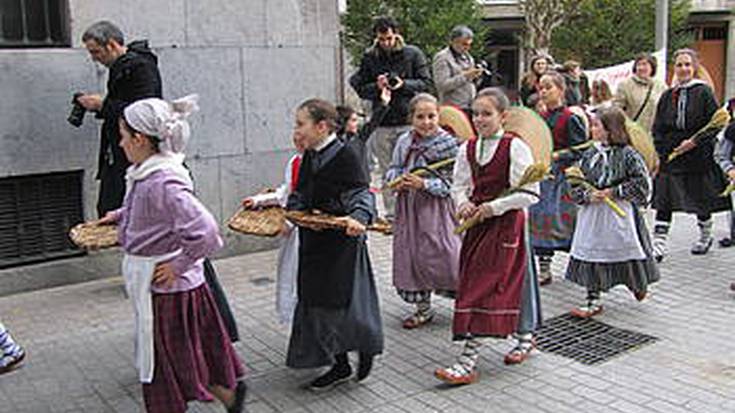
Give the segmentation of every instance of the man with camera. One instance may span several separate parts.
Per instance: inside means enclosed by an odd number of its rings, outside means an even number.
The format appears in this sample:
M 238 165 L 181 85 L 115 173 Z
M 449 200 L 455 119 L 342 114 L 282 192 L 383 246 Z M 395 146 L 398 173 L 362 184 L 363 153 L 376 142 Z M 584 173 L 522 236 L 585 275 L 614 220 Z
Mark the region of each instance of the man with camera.
M 477 84 L 482 80 L 482 76 L 488 71 L 486 65 L 476 65 L 474 59 L 469 52 L 473 41 L 474 33 L 469 27 L 460 25 L 453 28 L 450 34 L 450 45 L 437 53 L 433 60 L 433 78 L 439 97 L 439 101 L 443 104 L 450 104 L 462 108 L 465 112 L 470 113 L 471 104 L 475 97 L 477 90 Z
M 92 59 L 109 68 L 109 75 L 107 85 L 107 94 L 104 98 L 97 94 L 75 94 L 74 104 L 86 110 L 95 112 L 97 117 L 103 119 L 98 165 L 97 178 L 101 182 L 97 206 L 98 216 L 103 217 L 107 212 L 121 207 L 125 191 L 125 174 L 129 163 L 119 144 L 120 138 L 118 120 L 126 106 L 140 99 L 152 97 L 162 97 L 162 84 L 156 57 L 149 48 L 147 41 L 137 41 L 125 46 L 123 33 L 118 27 L 107 21 L 100 21 L 89 27 L 82 36 L 82 40 Z M 85 112 L 76 106 L 69 118 L 70 123 L 80 126 Z
M 387 87 L 391 90 L 392 97 L 389 109 L 383 120 L 370 139 L 370 148 L 378 163 L 378 173 L 382 178 L 390 164 L 394 147 L 399 135 L 408 130 L 409 100 L 418 93 L 428 91 L 431 84 L 430 72 L 427 60 L 423 52 L 415 46 L 406 44 L 399 32 L 399 25 L 393 18 L 382 16 L 375 19 L 373 26 L 374 44 L 364 53 L 359 69 L 350 79 L 350 84 L 361 98 L 372 102 L 374 108 L 380 105 L 380 97 L 382 89 Z M 395 197 L 386 191 L 383 195 L 387 216 L 392 216 L 394 211 Z

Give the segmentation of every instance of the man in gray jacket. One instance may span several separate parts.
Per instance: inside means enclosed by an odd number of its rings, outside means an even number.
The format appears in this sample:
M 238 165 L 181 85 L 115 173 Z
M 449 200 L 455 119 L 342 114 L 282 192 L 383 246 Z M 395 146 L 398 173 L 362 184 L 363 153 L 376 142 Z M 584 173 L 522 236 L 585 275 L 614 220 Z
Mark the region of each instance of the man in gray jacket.
M 469 112 L 473 100 L 476 94 L 476 83 L 481 79 L 484 69 L 477 67 L 473 58 L 469 53 L 474 37 L 473 31 L 468 26 L 457 26 L 452 29 L 450 36 L 450 45 L 437 53 L 433 60 L 433 79 L 439 95 L 439 99 L 442 104 L 449 104 L 457 106 Z

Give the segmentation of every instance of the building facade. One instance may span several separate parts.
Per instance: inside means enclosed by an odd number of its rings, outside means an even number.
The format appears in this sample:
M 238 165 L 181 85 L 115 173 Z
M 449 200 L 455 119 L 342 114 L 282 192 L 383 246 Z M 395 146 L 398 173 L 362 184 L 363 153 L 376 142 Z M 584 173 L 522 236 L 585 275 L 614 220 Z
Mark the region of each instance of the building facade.
M 118 1 L 50 0 L 43 2 L 4 0 L 0 5 L 0 114 L 0 294 L 52 284 L 96 277 L 95 273 L 116 274 L 119 261 L 109 259 L 110 253 L 95 253 L 78 258 L 37 265 L 32 263 L 78 254 L 66 237 L 68 227 L 84 219 L 94 218 L 98 184 L 95 180 L 100 122 L 87 114 L 82 127 L 76 129 L 67 123 L 72 94 L 78 91 L 104 93 L 107 69 L 92 62 L 81 43 L 81 34 L 91 23 L 110 19 L 121 27 L 129 41 L 147 38 L 159 59 L 165 98 L 171 99 L 191 93 L 199 93 L 201 110 L 191 118 L 193 133 L 186 161 L 194 175 L 197 193 L 221 223 L 236 211 L 242 197 L 268 186 L 273 187 L 283 179 L 283 166 L 292 152 L 291 134 L 294 109 L 301 100 L 316 96 L 332 100 L 337 97 L 338 16 L 336 0 L 208 0 Z M 274 244 L 250 237 L 239 236 L 223 230 L 227 237 L 227 253 L 243 252 Z

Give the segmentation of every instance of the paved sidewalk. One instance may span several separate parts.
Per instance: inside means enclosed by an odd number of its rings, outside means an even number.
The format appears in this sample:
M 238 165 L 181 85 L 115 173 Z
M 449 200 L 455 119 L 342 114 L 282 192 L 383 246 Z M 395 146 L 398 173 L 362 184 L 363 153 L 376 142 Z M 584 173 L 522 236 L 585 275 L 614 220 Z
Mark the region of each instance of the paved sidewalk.
M 399 321 L 410 313 L 410 307 L 400 301 L 391 286 L 391 239 L 377 234 L 371 237 L 371 252 L 380 290 L 387 352 L 377 360 L 373 375 L 362 384 L 350 383 L 324 394 L 315 394 L 300 387 L 319 372 L 290 370 L 283 365 L 289 329 L 278 324 L 274 312 L 274 285 L 275 251 L 220 260 L 214 263 L 232 302 L 243 340 L 235 346 L 250 369 L 248 412 L 365 412 L 376 413 L 399 412 L 564 412 L 626 413 L 735 412 L 735 296 L 727 289 L 734 279 L 735 249 L 714 248 L 709 255 L 694 258 L 688 251 L 696 230 L 692 218 L 676 215 L 671 243 L 672 255 L 661 267 L 662 279 L 646 302 L 639 303 L 622 287 L 605 296 L 606 312 L 598 319 L 613 325 L 653 335 L 660 341 L 591 368 L 562 357 L 539 352 L 522 366 L 503 366 L 502 358 L 512 342 L 496 340 L 481 351 L 479 384 L 451 389 L 440 384 L 432 375 L 434 369 L 452 362 L 460 347 L 450 342 L 451 301 L 437 298 L 438 315 L 433 324 L 417 331 L 402 331 Z M 122 279 L 118 278 L 0 298 L 0 317 L 29 352 L 25 367 L 0 377 L 0 412 L 28 413 L 59 412 L 139 412 L 141 395 L 133 363 L 132 316 L 130 305 L 123 297 Z M 585 295 L 581 288 L 557 278 L 553 284 L 542 289 L 544 316 L 549 317 L 565 313 Z M 191 412 L 224 412 L 219 405 L 198 403 L 191 406 Z M 554 263 L 555 274 L 563 274 L 565 259 Z M 724 233 L 725 216 L 717 216 L 716 229 Z

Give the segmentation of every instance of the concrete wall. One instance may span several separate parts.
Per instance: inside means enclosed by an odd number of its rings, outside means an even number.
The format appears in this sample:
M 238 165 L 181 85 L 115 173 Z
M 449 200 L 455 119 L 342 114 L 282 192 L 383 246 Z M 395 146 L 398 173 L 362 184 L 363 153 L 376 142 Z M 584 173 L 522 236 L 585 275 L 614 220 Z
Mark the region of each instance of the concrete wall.
M 199 196 L 222 223 L 235 211 L 242 196 L 281 182 L 284 164 L 291 152 L 290 138 L 294 108 L 300 101 L 313 96 L 336 99 L 338 78 L 336 62 L 339 26 L 336 0 L 166 0 L 156 1 L 70 0 L 72 49 L 0 49 L 0 90 L 4 91 L 0 104 L 0 177 L 77 169 L 85 170 L 85 214 L 91 219 L 95 213 L 97 186 L 94 177 L 99 140 L 99 122 L 88 115 L 82 128 L 76 129 L 66 123 L 72 93 L 76 91 L 104 92 L 107 69 L 92 62 L 80 43 L 81 34 L 93 22 L 104 19 L 117 23 L 126 35 L 126 41 L 147 38 L 159 57 L 166 99 L 190 93 L 199 93 L 201 111 L 192 117 L 193 134 L 187 162 L 193 170 Z M 227 233 L 228 252 L 233 253 L 274 245 L 263 240 Z M 12 271 L 0 271 L 0 278 Z

